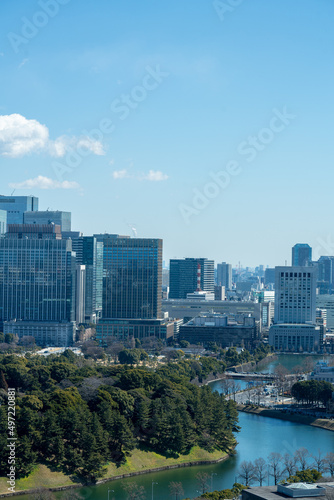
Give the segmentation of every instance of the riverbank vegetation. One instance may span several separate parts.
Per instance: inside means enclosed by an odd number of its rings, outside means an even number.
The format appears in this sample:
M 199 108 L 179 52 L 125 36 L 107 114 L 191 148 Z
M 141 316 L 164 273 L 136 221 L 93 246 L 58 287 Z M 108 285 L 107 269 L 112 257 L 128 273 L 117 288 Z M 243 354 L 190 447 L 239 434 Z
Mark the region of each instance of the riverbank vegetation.
M 306 381 L 301 381 L 297 382 L 292 386 L 291 391 L 291 395 L 299 402 L 304 405 L 322 406 L 326 407 L 327 402 L 332 398 L 333 385 L 329 382 L 314 380 L 308 380 Z
M 206 386 L 199 387 L 189 382 L 196 376 L 205 378 L 209 373 L 225 371 L 225 364 L 212 358 L 203 358 L 165 364 L 154 371 L 146 367 L 135 368 L 129 365 L 99 366 L 68 351 L 61 355 L 21 357 L 10 355 L 0 357 L 0 395 L 3 403 L 0 407 L 0 475 L 5 476 L 8 471 L 6 444 L 7 436 L 7 422 L 6 407 L 8 387 L 16 389 L 16 434 L 17 438 L 16 458 L 16 477 L 28 476 L 39 463 L 77 477 L 81 480 L 91 482 L 104 475 L 108 463 L 113 463 L 117 467 L 124 463 L 133 450 L 138 449 L 176 458 L 190 453 L 194 446 L 209 451 L 231 452 L 235 443 L 233 432 L 238 431 L 236 406 L 233 401 L 226 401 L 224 397 Z
M 249 486 L 257 482 L 261 486 L 271 477 L 275 485 L 282 481 L 293 482 L 298 482 L 302 481 L 311 482 L 315 482 L 321 478 L 323 473 L 327 473 L 332 478 L 334 474 L 334 453 L 330 452 L 325 455 L 319 450 L 317 454 L 313 455 L 309 453 L 307 449 L 299 447 L 293 455 L 286 453 L 283 455 L 276 452 L 270 453 L 266 460 L 261 457 L 253 461 L 244 461 L 240 464 L 238 476 L 243 484 Z

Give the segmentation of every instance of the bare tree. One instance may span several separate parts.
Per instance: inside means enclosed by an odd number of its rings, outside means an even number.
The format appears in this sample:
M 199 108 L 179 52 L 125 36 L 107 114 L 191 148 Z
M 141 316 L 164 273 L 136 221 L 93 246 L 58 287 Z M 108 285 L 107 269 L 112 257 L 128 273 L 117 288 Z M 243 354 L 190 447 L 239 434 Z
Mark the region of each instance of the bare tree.
M 235 397 L 237 392 L 241 390 L 241 384 L 235 381 L 237 380 L 233 379 L 231 381 L 231 389 L 233 396 L 234 401 L 235 401 Z
M 209 478 L 209 474 L 204 472 L 198 472 L 196 475 L 197 483 L 199 488 L 202 492 L 203 495 L 209 487 L 208 482 Z
M 282 479 L 284 471 L 283 472 L 282 463 L 282 455 L 279 453 L 273 452 L 269 454 L 268 459 L 269 470 L 270 474 L 274 479 L 274 483 L 276 486 L 281 479 Z
M 260 400 L 262 392 L 262 385 L 257 385 L 255 389 L 255 395 L 257 399 L 257 404 L 260 405 Z
M 275 369 L 275 373 L 276 383 L 278 388 L 278 392 L 284 393 L 284 390 L 286 381 L 286 377 L 289 372 L 288 369 L 283 366 L 284 365 L 278 364 Z
M 289 453 L 285 453 L 284 458 L 283 456 L 283 461 L 285 469 L 288 475 L 288 477 L 293 476 L 296 470 L 296 460 L 295 456 L 291 456 Z
M 135 482 L 131 483 L 129 483 L 124 486 L 124 489 L 127 494 L 127 500 L 145 500 L 146 496 L 144 487 L 139 485 Z
M 318 450 L 318 454 L 316 455 L 312 455 L 313 460 L 314 458 L 314 464 L 313 462 L 312 467 L 316 469 L 317 471 L 321 473 L 325 471 L 326 465 L 325 459 L 324 458 L 322 453 L 319 448 Z
M 116 362 L 117 364 L 119 352 L 120 353 L 124 348 L 124 346 L 123 344 L 118 342 L 114 342 L 106 348 L 106 354 L 112 357 L 115 364 Z
M 252 382 L 248 382 L 247 385 L 246 394 L 247 392 L 247 399 L 251 402 L 252 393 L 253 389 L 253 384 Z
M 180 500 L 180 497 L 184 495 L 184 491 L 181 482 L 175 482 L 173 481 L 169 483 L 170 495 L 170 496 L 174 496 L 175 494 L 175 500 Z
M 254 463 L 254 479 L 259 482 L 259 483 L 261 487 L 264 481 L 267 476 L 267 465 L 265 461 L 261 456 L 260 458 L 256 459 Z
M 253 463 L 250 461 L 244 461 L 240 464 L 238 474 L 239 476 L 243 481 L 246 486 L 248 486 L 254 481 L 255 477 L 255 470 Z
M 308 450 L 302 447 L 303 448 L 299 448 L 295 453 L 296 463 L 300 464 L 300 468 L 302 471 L 306 469 L 308 464 L 309 453 Z
M 326 471 L 329 472 L 331 477 L 333 477 L 334 475 L 334 453 L 332 452 L 330 452 L 326 454 L 325 459 L 325 463 Z

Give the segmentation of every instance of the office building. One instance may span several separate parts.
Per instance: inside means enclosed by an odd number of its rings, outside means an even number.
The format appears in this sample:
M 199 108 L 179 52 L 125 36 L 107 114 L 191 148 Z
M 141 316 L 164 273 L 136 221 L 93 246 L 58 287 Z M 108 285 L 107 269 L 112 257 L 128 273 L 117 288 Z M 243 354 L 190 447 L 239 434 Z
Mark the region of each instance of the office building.
M 76 254 L 76 261 L 77 265 L 85 265 L 85 311 L 84 322 L 89 323 L 95 323 L 102 315 L 102 301 L 103 279 L 103 242 L 98 242 L 96 238 L 92 236 L 88 236 L 86 237 L 80 237 L 72 240 L 72 247 Z
M 47 333 L 52 323 L 53 335 L 53 345 L 63 345 L 64 335 L 67 336 L 66 345 L 70 345 L 73 341 L 75 329 L 75 255 L 72 251 L 72 244 L 70 240 L 58 239 L 57 226 L 11 225 L 5 238 L 0 238 L 0 320 L 4 325 L 4 331 L 17 334 L 21 336 L 34 331 L 36 323 L 40 323 L 41 330 L 39 340 L 49 338 Z M 54 336 L 58 330 L 59 337 Z
M 169 299 L 186 299 L 188 293 L 192 293 L 198 289 L 198 276 L 200 270 L 200 288 L 202 291 L 214 293 L 214 261 L 206 258 L 188 258 L 184 259 L 170 259 L 170 282 Z
M 246 315 L 231 316 L 212 313 L 204 313 L 199 316 L 195 317 L 185 324 L 180 326 L 179 331 L 179 336 L 180 340 L 185 340 L 193 344 L 200 344 L 207 348 L 210 343 L 214 343 L 223 348 L 227 348 L 235 346 L 243 346 L 249 349 L 253 348 L 260 337 L 260 328 L 254 317 Z
M 169 318 L 182 318 L 186 322 L 191 320 L 195 316 L 212 311 L 216 313 L 231 315 L 250 315 L 255 317 L 256 321 L 260 321 L 262 314 L 262 304 L 252 301 L 233 301 L 227 300 L 219 301 L 217 300 L 208 302 L 204 300 L 203 301 L 186 299 L 182 300 L 173 300 L 169 299 L 162 301 L 162 310 Z
M 312 259 L 312 248 L 307 244 L 302 244 L 300 243 L 293 246 L 292 251 L 292 266 L 306 266 L 311 263 Z
M 140 340 L 150 337 L 155 337 L 167 342 L 174 338 L 176 329 L 179 325 L 179 321 L 164 319 L 101 319 L 96 326 L 96 337 L 101 345 L 107 345 L 112 340 L 116 340 L 121 342 L 126 341 L 132 338 L 137 338 Z
M 78 265 L 77 263 L 76 268 L 76 309 L 75 318 L 77 325 L 85 323 L 85 296 L 86 274 L 86 267 L 83 265 Z
M 220 286 L 224 286 L 226 291 L 227 290 L 231 290 L 232 288 L 232 265 L 225 262 L 221 262 L 223 263 L 217 264 L 217 285 Z
M 23 216 L 23 220 L 24 224 L 35 224 L 40 225 L 55 224 L 60 225 L 62 232 L 71 232 L 71 212 L 57 211 L 26 211 Z
M 141 338 L 152 336 L 167 339 L 174 333 L 174 322 L 169 326 L 168 320 L 163 317 L 161 309 L 162 255 L 162 240 L 156 239 L 130 238 L 130 237 L 111 234 L 104 234 L 100 235 L 94 235 L 98 241 L 103 243 L 103 279 L 102 318 L 98 323 L 96 329 L 98 341 L 105 343 L 108 337 L 121 340 L 132 337 Z
M 264 278 L 264 282 L 266 286 L 271 285 L 275 283 L 275 268 L 266 268 L 265 271 Z
M 317 285 L 318 293 L 322 295 L 323 294 L 330 294 L 333 292 L 334 274 L 334 256 L 321 256 L 317 262 L 313 263 L 317 269 Z
M 287 267 L 276 267 L 275 288 L 275 323 L 303 323 L 310 322 L 315 325 L 316 313 L 316 269 L 313 267 Z
M 224 286 L 222 286 L 216 285 L 214 288 L 214 300 L 219 301 L 223 301 L 226 299 L 225 290 L 226 290 Z
M 103 301 L 102 318 L 149 319 L 161 318 L 161 293 L 162 271 L 162 240 L 156 239 L 133 238 L 109 234 L 94 235 L 98 241 L 103 242 Z
M 4 210 L 0 210 L 0 236 L 5 234 L 7 230 L 7 212 Z
M 6 196 L 0 195 L 0 210 L 4 210 L 7 211 L 7 224 L 24 224 L 23 216 L 24 212 L 29 211 L 34 211 L 38 210 L 38 198 L 31 196 Z
M 269 345 L 273 346 L 277 350 L 285 352 L 318 352 L 322 350 L 321 334 L 321 330 L 320 326 L 309 324 L 294 324 L 276 324 L 272 325 L 269 331 Z
M 312 352 L 322 350 L 322 339 L 320 326 L 316 326 L 316 280 L 317 272 L 315 267 L 295 266 L 291 267 L 276 267 L 275 288 L 275 308 L 274 325 L 271 326 L 269 333 L 269 342 L 275 349 L 283 351 L 302 352 Z
M 326 310 L 326 325 L 328 329 L 334 329 L 334 294 L 324 294 L 320 295 L 316 295 L 316 307 L 321 309 Z
M 22 224 L 7 224 L 7 230 L 6 237 L 10 239 L 62 239 L 62 236 L 60 226 L 51 224 L 49 225 Z

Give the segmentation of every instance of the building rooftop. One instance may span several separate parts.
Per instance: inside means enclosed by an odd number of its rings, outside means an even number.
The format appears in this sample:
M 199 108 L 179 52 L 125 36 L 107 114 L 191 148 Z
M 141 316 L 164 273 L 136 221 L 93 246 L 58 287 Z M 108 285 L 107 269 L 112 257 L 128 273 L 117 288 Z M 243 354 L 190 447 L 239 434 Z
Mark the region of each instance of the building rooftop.
M 279 500 L 298 497 L 299 500 L 308 500 L 312 497 L 316 497 L 320 500 L 327 500 L 326 490 L 332 490 L 334 494 L 334 482 L 329 483 L 312 484 L 306 483 L 294 483 L 275 486 L 276 485 L 259 487 L 252 487 L 242 491 L 242 500 Z

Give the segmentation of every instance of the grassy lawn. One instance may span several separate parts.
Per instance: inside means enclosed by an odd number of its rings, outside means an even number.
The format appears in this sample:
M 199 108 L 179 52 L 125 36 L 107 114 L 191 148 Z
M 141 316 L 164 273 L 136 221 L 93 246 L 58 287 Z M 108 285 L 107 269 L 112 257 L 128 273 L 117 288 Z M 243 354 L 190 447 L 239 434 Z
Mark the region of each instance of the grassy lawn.
M 228 455 L 225 453 L 217 451 L 210 453 L 196 446 L 192 448 L 188 455 L 181 455 L 177 458 L 167 458 L 156 453 L 135 449 L 131 456 L 127 458 L 127 462 L 118 468 L 114 463 L 107 466 L 107 472 L 104 477 L 112 478 L 111 477 L 129 473 L 184 463 L 199 461 L 208 461 L 217 460 Z M 38 465 L 32 474 L 28 477 L 16 481 L 16 491 L 22 491 L 37 488 L 42 486 L 52 488 L 52 487 L 69 486 L 75 484 L 67 475 L 57 471 L 52 471 L 44 465 Z M 7 478 L 0 478 L 0 495 L 8 492 Z
M 219 451 L 217 451 L 210 453 L 196 446 L 192 448 L 192 449 L 188 455 L 181 455 L 177 458 L 168 458 L 153 452 L 149 452 L 141 450 L 135 450 L 133 454 L 128 458 L 125 464 L 117 468 L 115 464 L 111 464 L 107 467 L 108 471 L 105 477 L 110 477 L 137 471 L 157 468 L 172 465 L 197 461 L 204 461 L 217 460 L 227 455 Z
M 16 491 L 19 491 L 33 489 L 43 486 L 46 487 L 50 487 L 67 486 L 73 484 L 73 483 L 69 476 L 57 471 L 52 471 L 44 465 L 38 465 L 34 471 L 28 477 L 20 479 L 16 481 Z M 0 478 L 0 493 L 4 493 L 8 492 L 8 486 L 6 478 Z

